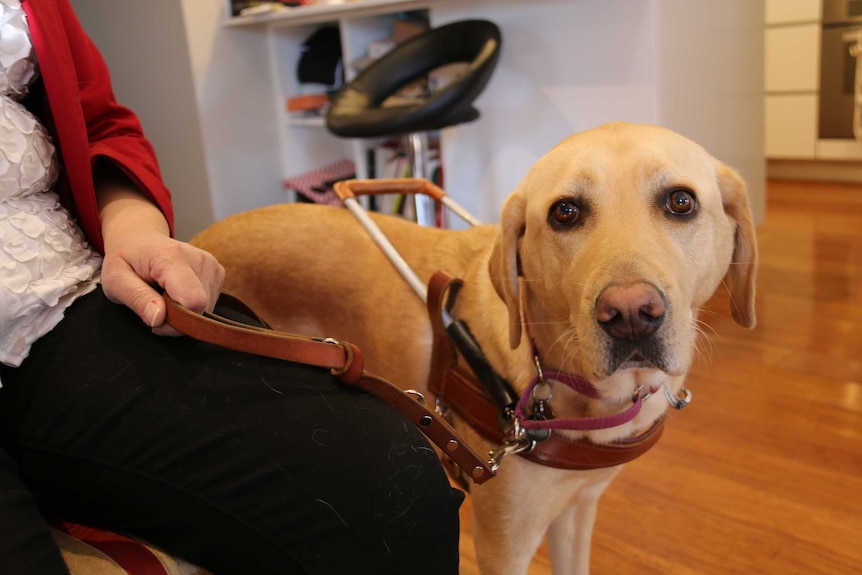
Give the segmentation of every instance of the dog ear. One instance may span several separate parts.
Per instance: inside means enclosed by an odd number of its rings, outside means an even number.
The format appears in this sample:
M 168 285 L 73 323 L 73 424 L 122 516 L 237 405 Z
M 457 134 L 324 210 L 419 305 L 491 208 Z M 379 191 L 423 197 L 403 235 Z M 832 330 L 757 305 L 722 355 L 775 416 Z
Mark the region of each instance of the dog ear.
M 755 281 L 758 251 L 753 221 L 748 202 L 748 195 L 744 182 L 735 172 L 726 166 L 719 164 L 717 171 L 718 182 L 725 213 L 736 223 L 735 243 L 732 261 L 724 279 L 730 293 L 732 318 L 741 326 L 750 329 L 756 326 L 755 305 Z
M 524 233 L 525 227 L 525 219 L 526 203 L 522 193 L 515 191 L 504 203 L 501 214 L 501 231 L 497 238 L 493 248 L 489 267 L 491 280 L 498 294 L 505 303 L 507 307 L 509 319 L 509 331 L 510 345 L 513 350 L 520 344 L 522 320 L 520 310 L 519 260 L 518 251 L 519 242 Z

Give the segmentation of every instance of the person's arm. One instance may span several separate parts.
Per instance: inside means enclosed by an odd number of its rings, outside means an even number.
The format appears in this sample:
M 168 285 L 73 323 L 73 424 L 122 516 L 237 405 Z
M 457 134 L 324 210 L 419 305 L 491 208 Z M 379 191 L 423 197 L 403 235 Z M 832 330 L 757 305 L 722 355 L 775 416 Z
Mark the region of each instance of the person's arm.
M 212 310 L 223 283 L 224 269 L 211 254 L 171 238 L 168 224 L 164 215 L 132 182 L 112 161 L 103 158 L 96 162 L 93 172 L 104 244 L 104 259 L 102 269 L 102 286 L 107 297 L 130 308 L 157 333 L 163 335 L 177 334 L 174 330 L 164 325 L 166 311 L 163 297 L 153 288 L 160 287 L 179 303 L 197 312 Z
M 153 147 L 145 137 L 139 120 L 132 111 L 116 102 L 107 66 L 97 48 L 82 28 L 68 0 L 30 0 L 23 5 L 28 17 L 32 41 L 38 57 L 48 105 L 44 112 L 54 130 L 54 139 L 65 164 L 57 187 L 63 202 L 77 218 L 90 244 L 105 255 L 102 270 L 102 283 L 106 296 L 128 306 L 159 333 L 173 332 L 163 326 L 165 314 L 164 302 L 154 287 L 159 287 L 180 303 L 198 311 L 211 308 L 221 286 L 224 271 L 212 256 L 169 237 L 173 216 L 170 192 L 162 179 Z
M 109 158 L 162 213 L 169 225 L 174 226 L 170 192 L 163 181 L 153 147 L 144 135 L 140 122 L 134 112 L 116 102 L 108 68 L 98 49 L 80 25 L 69 0 L 29 0 L 22 4 L 28 19 L 33 46 L 37 54 L 46 97 L 39 112 L 46 122 L 64 165 L 56 188 L 65 206 L 71 210 L 92 246 L 99 251 L 104 251 L 99 208 L 93 186 L 91 166 L 101 158 Z

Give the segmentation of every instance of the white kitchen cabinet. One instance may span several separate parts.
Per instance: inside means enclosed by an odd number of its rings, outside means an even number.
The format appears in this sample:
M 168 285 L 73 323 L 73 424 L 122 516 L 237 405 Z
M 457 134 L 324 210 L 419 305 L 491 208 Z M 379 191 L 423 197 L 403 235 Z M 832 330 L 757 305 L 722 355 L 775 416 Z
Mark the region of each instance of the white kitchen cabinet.
M 768 26 L 778 24 L 783 24 L 818 21 L 821 19 L 822 4 L 822 0 L 765 0 L 765 24 Z
M 772 94 L 766 96 L 765 117 L 765 124 L 768 128 L 765 137 L 765 153 L 768 158 L 789 158 L 810 159 L 816 156 L 817 120 L 817 96 L 810 94 L 795 95 Z
M 766 157 L 770 159 L 814 160 L 817 153 L 817 140 L 821 18 L 822 0 L 767 0 L 765 4 L 764 61 L 765 120 L 764 125 L 764 140 Z
M 862 145 L 852 140 L 830 140 L 818 138 L 822 12 L 823 0 L 766 0 L 765 9 L 764 51 L 765 67 L 764 81 L 765 99 L 764 103 L 765 121 L 764 146 L 767 159 L 779 161 L 770 163 L 770 174 L 779 177 L 805 178 L 810 170 L 810 178 L 830 179 L 847 180 L 848 167 L 835 162 L 857 162 L 862 159 Z
M 838 140 L 822 139 L 817 141 L 817 158 L 823 160 L 833 160 L 845 162 L 858 162 L 862 161 L 862 145 L 858 142 L 854 140 Z M 854 166 L 856 173 L 855 181 L 862 179 L 862 166 Z
M 764 87 L 767 93 L 784 92 L 816 92 L 819 88 L 819 67 L 820 25 L 816 23 L 796 26 L 784 26 L 766 29 L 764 50 L 765 66 L 765 78 Z

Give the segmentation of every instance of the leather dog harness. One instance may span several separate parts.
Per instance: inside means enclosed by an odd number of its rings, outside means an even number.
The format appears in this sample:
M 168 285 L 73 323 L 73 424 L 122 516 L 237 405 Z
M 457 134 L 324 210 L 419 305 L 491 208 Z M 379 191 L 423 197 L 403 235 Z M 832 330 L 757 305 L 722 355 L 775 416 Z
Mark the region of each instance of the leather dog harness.
M 495 475 L 504 456 L 516 453 L 533 462 L 561 469 L 584 470 L 616 466 L 639 457 L 657 442 L 663 430 L 664 415 L 643 433 L 607 444 L 597 444 L 586 439 L 572 440 L 552 432 L 525 442 L 521 429 L 595 429 L 613 427 L 631 420 L 637 413 L 645 396 L 635 398 L 632 407 L 620 414 L 598 418 L 536 421 L 526 416 L 526 403 L 537 383 L 533 381 L 518 401 L 500 407 L 501 397 L 516 397 L 511 390 L 488 393 L 471 370 L 458 363 L 458 352 L 445 330 L 441 317 L 444 296 L 453 285 L 460 286 L 461 282 L 440 271 L 430 281 L 428 303 L 434 334 L 429 390 L 437 397 L 438 407 L 436 411 L 428 410 L 420 393 L 402 390 L 380 377 L 365 371 L 361 351 L 353 344 L 328 338 L 311 338 L 272 330 L 242 301 L 227 294 L 220 294 L 219 305 L 259 323 L 261 327 L 233 320 L 214 313 L 195 313 L 178 304 L 166 295 L 167 323 L 179 332 L 204 342 L 242 352 L 325 368 L 342 383 L 358 387 L 388 403 L 415 425 L 453 462 L 477 484 L 483 483 Z M 451 406 L 475 431 L 501 446 L 488 457 L 479 456 L 458 434 L 446 419 L 442 406 Z M 596 392 L 588 383 L 577 379 L 569 380 L 562 374 L 549 373 L 547 377 L 565 383 L 589 396 Z
M 533 462 L 561 469 L 584 470 L 611 467 L 631 461 L 649 450 L 661 438 L 665 417 L 660 417 L 643 433 L 606 444 L 600 444 L 584 439 L 573 440 L 552 432 L 525 444 L 519 428 L 550 429 L 599 429 L 613 427 L 630 421 L 639 411 L 643 400 L 652 393 L 634 398 L 632 407 L 620 414 L 598 418 L 536 421 L 526 416 L 526 405 L 539 378 L 530 384 L 516 405 L 500 405 L 491 398 L 500 394 L 487 392 L 471 371 L 459 364 L 457 350 L 448 337 L 441 316 L 445 297 L 450 288 L 457 287 L 463 282 L 439 271 L 430 281 L 427 304 L 434 331 L 434 343 L 429 388 L 444 408 L 451 407 L 474 429 L 489 440 L 510 448 L 498 449 L 491 461 L 492 465 L 498 464 L 501 457 L 510 453 L 516 453 Z M 549 373 L 547 377 L 560 380 L 588 396 L 598 397 L 592 385 L 579 378 Z

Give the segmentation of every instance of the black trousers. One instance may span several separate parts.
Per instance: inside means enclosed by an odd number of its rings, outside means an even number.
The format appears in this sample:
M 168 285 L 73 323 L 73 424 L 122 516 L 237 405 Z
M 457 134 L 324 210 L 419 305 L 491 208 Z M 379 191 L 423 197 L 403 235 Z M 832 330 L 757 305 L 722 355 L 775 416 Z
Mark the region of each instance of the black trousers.
M 109 302 L 100 290 L 77 301 L 57 328 L 37 342 L 22 366 L 0 370 L 0 440 L 0 572 L 8 575 L 65 573 L 65 568 L 41 517 L 56 516 L 136 536 L 220 574 L 456 574 L 458 569 L 458 509 L 464 494 L 450 488 L 440 464 L 425 438 L 396 411 L 373 397 L 341 385 L 323 370 L 226 350 L 184 338 L 155 337 L 129 310 Z

